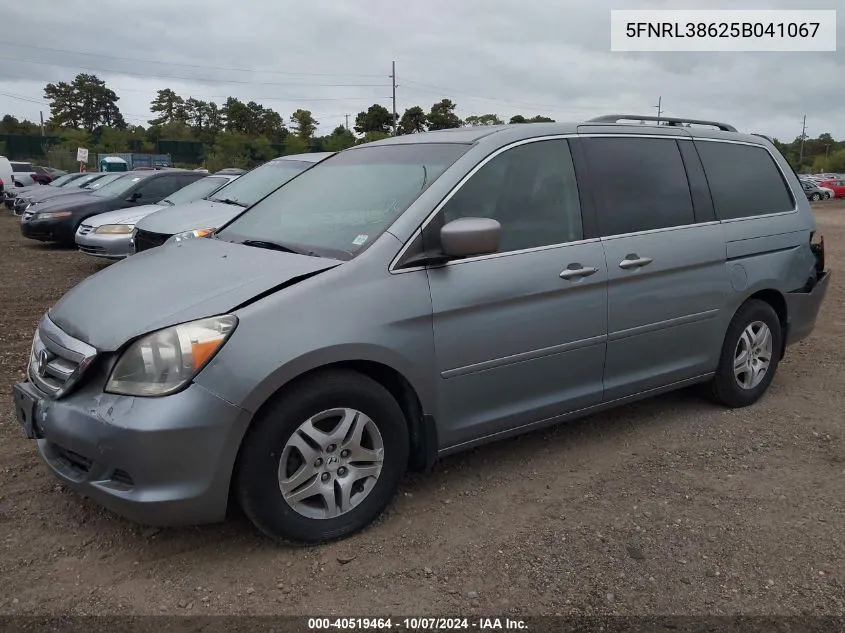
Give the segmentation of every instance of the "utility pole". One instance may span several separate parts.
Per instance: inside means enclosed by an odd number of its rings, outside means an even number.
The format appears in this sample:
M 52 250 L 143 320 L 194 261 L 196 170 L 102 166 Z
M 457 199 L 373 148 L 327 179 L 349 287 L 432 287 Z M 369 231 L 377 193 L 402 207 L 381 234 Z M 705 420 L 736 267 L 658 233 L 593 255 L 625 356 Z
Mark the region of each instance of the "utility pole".
M 43 111 L 40 111 L 40 125 L 41 135 L 43 138 L 44 134 L 44 122 Z
M 663 112 L 661 107 L 662 103 L 662 98 L 660 95 L 658 99 L 658 104 L 655 106 L 657 110 L 657 125 L 661 124 L 660 123 L 660 118 Z
M 804 143 L 806 134 L 805 135 L 806 129 L 806 113 L 803 117 L 802 127 L 800 148 L 799 157 L 799 163 L 798 167 L 800 168 L 803 162 Z
M 349 129 L 349 114 L 345 114 L 345 125 L 347 132 Z
M 395 60 L 392 63 L 391 84 L 392 82 L 392 98 L 393 120 L 393 136 L 397 136 L 398 120 L 396 104 L 396 90 L 397 86 L 396 79 Z

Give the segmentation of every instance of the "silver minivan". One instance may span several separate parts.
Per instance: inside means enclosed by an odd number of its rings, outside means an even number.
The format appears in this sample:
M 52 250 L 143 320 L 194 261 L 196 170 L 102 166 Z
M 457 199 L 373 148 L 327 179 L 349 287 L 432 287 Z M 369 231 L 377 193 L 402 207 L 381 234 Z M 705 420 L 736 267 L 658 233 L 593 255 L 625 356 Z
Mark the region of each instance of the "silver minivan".
M 786 347 L 810 334 L 829 283 L 822 240 L 796 174 L 768 140 L 717 122 L 608 116 L 577 124 L 518 124 L 398 136 L 344 150 L 297 176 L 218 229 L 212 237 L 154 248 L 104 269 L 69 291 L 41 320 L 32 344 L 27 380 L 13 387 L 18 419 L 50 469 L 68 485 L 137 522 L 164 526 L 222 521 L 233 498 L 260 530 L 274 538 L 310 542 L 342 537 L 363 528 L 388 505 L 407 469 L 430 469 L 439 456 L 696 383 L 727 408 L 751 405 L 768 390 Z

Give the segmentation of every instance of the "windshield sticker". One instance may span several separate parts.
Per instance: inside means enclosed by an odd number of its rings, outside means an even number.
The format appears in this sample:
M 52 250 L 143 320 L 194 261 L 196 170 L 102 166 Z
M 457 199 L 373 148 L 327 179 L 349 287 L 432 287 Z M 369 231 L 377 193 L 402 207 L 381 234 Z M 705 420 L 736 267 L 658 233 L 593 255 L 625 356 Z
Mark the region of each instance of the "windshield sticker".
M 360 234 L 353 240 L 352 244 L 358 246 L 362 245 L 363 244 L 367 241 L 369 236 L 365 234 Z

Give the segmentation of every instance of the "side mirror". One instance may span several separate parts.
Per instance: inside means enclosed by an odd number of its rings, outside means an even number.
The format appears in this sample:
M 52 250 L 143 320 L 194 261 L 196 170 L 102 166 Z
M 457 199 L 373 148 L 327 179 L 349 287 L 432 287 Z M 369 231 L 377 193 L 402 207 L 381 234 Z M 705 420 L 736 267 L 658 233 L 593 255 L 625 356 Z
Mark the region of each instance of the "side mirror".
M 129 202 L 134 202 L 138 200 L 143 196 L 140 192 L 136 192 L 127 198 L 128 203 Z
M 440 231 L 441 248 L 444 254 L 451 258 L 459 258 L 484 255 L 497 252 L 499 247 L 501 230 L 501 226 L 498 221 L 488 218 L 467 217 L 454 220 L 444 225 Z

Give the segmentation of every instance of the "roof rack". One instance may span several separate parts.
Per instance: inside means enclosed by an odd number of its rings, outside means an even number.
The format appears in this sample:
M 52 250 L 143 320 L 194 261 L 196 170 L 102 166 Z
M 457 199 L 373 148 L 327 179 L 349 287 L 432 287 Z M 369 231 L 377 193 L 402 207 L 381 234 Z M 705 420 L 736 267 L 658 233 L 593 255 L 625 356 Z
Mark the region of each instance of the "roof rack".
M 669 126 L 683 126 L 691 124 L 713 126 L 723 131 L 732 132 L 738 132 L 734 126 L 727 124 L 718 122 L 702 120 L 670 117 L 664 117 L 636 115 L 626 115 L 616 114 L 614 115 L 605 115 L 589 119 L 588 122 L 616 123 L 620 121 L 644 121 L 663 122 Z

